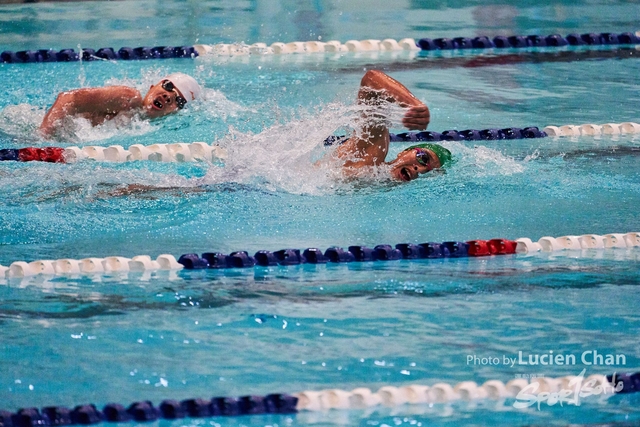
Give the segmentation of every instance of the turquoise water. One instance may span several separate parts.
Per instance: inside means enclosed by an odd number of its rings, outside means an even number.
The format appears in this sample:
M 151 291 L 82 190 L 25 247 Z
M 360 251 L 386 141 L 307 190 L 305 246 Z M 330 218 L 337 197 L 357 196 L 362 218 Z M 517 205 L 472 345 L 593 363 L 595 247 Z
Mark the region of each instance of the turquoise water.
M 229 58 L 100 63 L 0 64 L 4 85 L 0 102 L 0 149 L 45 145 L 35 130 L 58 92 L 76 87 L 123 83 L 143 90 L 169 72 L 192 73 L 206 88 L 206 100 L 163 120 L 88 128 L 81 121 L 60 145 L 122 145 L 204 141 L 220 143 L 230 154 L 222 164 L 82 163 L 70 165 L 3 162 L 0 166 L 0 265 L 26 260 L 198 252 L 364 245 L 502 237 L 513 238 L 639 231 L 637 207 L 640 202 L 638 136 L 611 136 L 447 144 L 458 160 L 446 173 L 398 186 L 379 178 L 355 183 L 337 179 L 334 168 L 309 166 L 328 152 L 321 143 L 328 134 L 345 132 L 359 112 L 352 105 L 364 69 L 379 68 L 401 81 L 432 109 L 432 130 L 638 121 L 637 51 L 604 49 L 595 54 L 572 48 L 561 55 L 549 50 L 417 55 L 362 54 Z M 568 375 L 639 371 L 637 295 L 639 250 L 474 259 L 286 267 L 267 269 L 44 278 L 0 281 L 0 386 L 3 408 L 153 400 L 362 387 L 498 379 L 505 382 L 520 374 Z M 355 2 L 94 2 L 0 7 L 1 49 L 124 46 L 207 43 L 382 38 L 427 37 L 635 30 L 637 5 L 623 2 L 487 5 L 461 1 L 433 6 L 420 1 L 363 8 Z M 616 396 L 604 402 L 588 401 L 581 406 L 518 411 L 507 401 L 300 414 L 285 417 L 185 420 L 174 425 L 283 425 L 549 425 L 638 422 L 636 396 Z M 517 367 L 468 365 L 467 356 L 497 357 L 536 353 L 577 354 L 590 350 L 626 355 L 626 366 Z M 130 183 L 171 188 L 127 196 L 113 194 Z M 392 155 L 407 145 L 395 144 Z

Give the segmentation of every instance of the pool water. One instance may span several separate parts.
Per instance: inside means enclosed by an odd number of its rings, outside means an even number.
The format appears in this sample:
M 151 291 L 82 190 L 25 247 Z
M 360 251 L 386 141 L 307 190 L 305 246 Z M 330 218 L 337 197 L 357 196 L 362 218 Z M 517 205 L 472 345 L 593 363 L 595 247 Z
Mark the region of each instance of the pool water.
M 52 145 L 123 145 L 205 141 L 218 143 L 229 152 L 225 162 L 179 164 L 145 162 L 49 164 L 3 162 L 0 166 L 0 265 L 22 260 L 148 255 L 247 250 L 411 243 L 433 241 L 599 234 L 640 230 L 637 208 L 640 201 L 638 135 L 476 142 L 444 142 L 458 161 L 445 173 L 399 185 L 379 177 L 355 181 L 341 180 L 332 165 L 311 166 L 332 151 L 322 145 L 326 135 L 347 133 L 360 111 L 353 104 L 364 70 L 378 68 L 400 81 L 431 108 L 433 131 L 638 121 L 638 51 L 632 48 L 570 49 L 560 54 L 551 49 L 425 54 L 369 54 L 214 57 L 133 62 L 0 64 L 3 87 L 0 102 L 0 148 Z M 192 271 L 0 279 L 0 386 L 3 409 L 38 406 L 175 399 L 343 388 L 394 386 L 497 379 L 505 382 L 522 375 L 558 376 L 639 371 L 637 295 L 640 249 L 461 259 L 406 261 L 214 271 Z M 1 50 L 205 43 L 350 39 L 635 31 L 637 5 L 625 2 L 559 3 L 548 6 L 485 4 L 469 1 L 437 5 L 416 1 L 360 7 L 356 1 L 310 2 L 86 2 L 16 5 L 0 7 Z M 581 406 L 514 409 L 510 400 L 298 414 L 289 416 L 190 419 L 162 425 L 520 425 L 638 423 L 637 395 L 586 400 Z M 206 99 L 162 120 L 90 127 L 80 120 L 62 141 L 43 141 L 35 131 L 58 92 L 78 87 L 123 84 L 144 90 L 165 75 L 178 70 L 193 75 L 205 87 Z M 518 354 L 577 354 L 587 351 L 626 355 L 625 366 L 517 366 L 468 364 L 468 357 L 514 357 Z M 126 196 L 120 193 L 129 184 L 154 185 L 158 189 Z M 409 144 L 393 143 L 391 156 Z

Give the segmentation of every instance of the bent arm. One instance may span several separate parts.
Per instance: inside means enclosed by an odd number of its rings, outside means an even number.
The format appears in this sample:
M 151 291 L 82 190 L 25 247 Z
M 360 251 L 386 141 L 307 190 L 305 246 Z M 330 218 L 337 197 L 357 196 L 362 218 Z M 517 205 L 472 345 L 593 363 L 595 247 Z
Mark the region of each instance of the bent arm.
M 41 133 L 45 136 L 51 136 L 61 124 L 61 119 L 69 116 L 86 115 L 102 117 L 104 118 L 111 117 L 123 111 L 129 111 L 142 106 L 142 99 L 140 93 L 135 89 L 123 86 L 110 86 L 110 87 L 78 89 L 60 93 L 52 106 L 46 114 L 40 127 Z
M 416 98 L 404 85 L 381 71 L 375 70 L 369 70 L 363 77 L 361 81 L 361 88 L 358 95 L 359 100 L 368 102 L 382 98 L 389 102 L 397 102 L 400 106 L 405 107 L 424 105 L 421 101 Z
M 378 106 L 385 102 L 396 103 L 400 106 L 408 109 L 403 118 L 403 125 L 410 130 L 425 130 L 430 122 L 430 113 L 428 107 L 418 99 L 401 83 L 382 72 L 377 70 L 370 70 L 363 76 L 358 96 L 358 103 L 373 106 Z M 357 159 L 345 161 L 345 166 L 350 167 L 375 166 L 383 163 L 388 152 L 389 144 L 389 134 L 387 126 L 380 120 L 375 118 L 373 112 L 367 112 L 365 118 L 367 122 L 363 128 L 362 135 L 352 137 L 335 151 L 337 156 L 343 158 L 355 157 Z
M 361 88 L 358 95 L 359 102 L 367 104 L 377 105 L 382 100 L 389 102 L 394 102 L 404 108 L 409 108 L 403 119 L 403 125 L 411 130 L 422 130 L 426 129 L 430 121 L 430 113 L 428 107 L 421 101 L 414 96 L 403 84 L 382 72 L 377 70 L 371 70 L 366 73 L 361 82 Z

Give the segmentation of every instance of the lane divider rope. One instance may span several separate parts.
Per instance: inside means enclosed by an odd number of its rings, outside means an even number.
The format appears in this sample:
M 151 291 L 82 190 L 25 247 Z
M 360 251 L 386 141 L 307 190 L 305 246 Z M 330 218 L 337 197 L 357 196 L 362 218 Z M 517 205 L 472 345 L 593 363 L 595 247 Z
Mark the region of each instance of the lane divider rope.
M 430 39 L 426 38 L 420 39 L 417 43 L 422 50 L 480 49 L 497 48 L 557 47 L 574 46 L 611 45 L 627 44 L 632 45 L 640 43 L 640 39 L 637 33 L 626 32 L 624 33 L 591 33 L 579 34 L 573 33 L 564 37 L 558 34 L 554 34 L 546 36 L 534 35 L 497 36 L 492 39 L 484 36 L 472 38 L 463 37 Z
M 194 45 L 195 50 L 201 55 L 232 56 L 255 54 L 293 54 L 327 52 L 331 53 L 350 52 L 395 51 L 415 51 L 420 50 L 424 51 L 445 50 L 544 47 L 615 45 L 634 45 L 640 43 L 638 33 L 626 32 L 624 33 L 600 33 L 570 34 L 565 37 L 557 34 L 546 36 L 535 35 L 506 37 L 502 36 L 491 38 L 484 36 L 472 38 L 465 37 L 443 38 L 430 39 L 426 38 L 419 39 L 405 38 L 398 41 L 394 39 L 383 39 L 349 40 L 343 44 L 339 41 L 332 40 L 327 42 L 315 41 L 303 42 L 299 41 L 287 43 L 277 42 L 270 45 L 263 43 L 255 43 L 250 45 L 238 44 Z
M 155 260 L 147 255 L 139 255 L 132 258 L 113 256 L 102 258 L 91 257 L 78 260 L 67 258 L 55 260 L 40 260 L 29 262 L 18 261 L 14 262 L 8 267 L 0 265 L 0 278 L 27 277 L 38 275 L 96 274 L 115 272 L 134 271 L 180 270 L 184 266 L 178 263 L 172 254 L 161 254 Z
M 65 148 L 57 147 L 31 147 L 16 149 L 0 149 L 0 161 L 19 161 L 23 162 L 36 161 L 59 163 L 72 163 L 83 160 L 88 160 L 112 162 L 142 161 L 175 162 L 185 162 L 206 161 L 213 162 L 226 159 L 226 150 L 216 145 L 211 145 L 204 142 L 196 142 L 192 143 L 154 144 L 147 146 L 135 144 L 126 149 L 119 145 L 115 145 L 107 147 L 97 146 L 90 146 L 80 147 L 74 146 Z
M 63 62 L 89 61 L 112 60 L 136 60 L 155 59 L 178 58 L 194 58 L 198 56 L 198 53 L 193 46 L 183 46 L 179 47 L 165 46 L 159 46 L 155 47 L 139 47 L 135 48 L 123 47 L 117 51 L 109 47 L 97 49 L 84 48 L 77 52 L 73 49 L 63 49 L 59 51 L 51 49 L 28 50 L 15 52 L 11 51 L 5 51 L 0 54 L 0 62 L 9 63 Z
M 548 136 L 557 137 L 584 136 L 583 135 L 591 136 L 604 135 L 636 134 L 640 133 L 640 124 L 632 122 L 625 122 L 620 124 L 612 123 L 608 123 L 600 125 L 594 124 L 573 125 L 555 126 L 546 126 L 543 130 Z
M 542 138 L 547 136 L 546 132 L 540 131 L 538 127 L 530 126 L 532 127 L 518 128 L 488 129 L 478 130 L 470 129 L 458 131 L 459 130 L 447 130 L 440 132 L 431 131 L 413 132 L 407 132 L 396 134 L 389 133 L 391 142 L 441 141 L 461 141 L 484 140 L 517 139 Z M 347 136 L 331 136 L 325 139 L 325 145 L 331 145 L 338 144 L 346 140 Z
M 394 39 L 374 40 L 376 39 L 356 40 L 350 40 L 344 43 L 334 40 L 326 42 L 316 41 L 299 42 L 299 41 L 286 43 L 278 42 L 268 45 L 265 43 L 255 43 L 250 45 L 240 44 L 221 44 L 209 45 L 201 44 L 193 46 L 200 55 L 233 56 L 255 54 L 265 55 L 272 54 L 276 54 L 329 53 L 352 52 L 383 51 L 417 51 L 421 49 L 413 38 L 405 38 L 398 41 Z
M 603 235 L 589 234 L 578 236 L 569 235 L 558 237 L 544 236 L 536 242 L 524 237 L 515 240 L 501 239 L 460 241 L 430 242 L 420 244 L 404 243 L 397 244 L 393 247 L 387 244 L 378 245 L 372 248 L 365 246 L 349 246 L 347 250 L 340 247 L 331 247 L 323 252 L 317 248 L 308 248 L 302 251 L 298 249 L 284 249 L 273 252 L 259 249 L 252 257 L 247 251 L 236 251 L 228 254 L 213 252 L 183 254 L 178 260 L 171 254 L 161 254 L 153 261 L 149 255 L 139 255 L 132 258 L 113 256 L 102 258 L 87 258 L 79 260 L 67 258 L 56 260 L 16 261 L 7 266 L 0 265 L 0 278 L 20 278 L 41 275 L 96 274 L 116 272 L 171 270 L 187 269 L 191 270 L 264 267 L 293 265 L 381 261 L 494 256 L 513 254 L 526 254 L 530 255 L 541 252 L 596 250 L 609 250 L 619 248 L 632 248 L 640 246 L 640 232 L 628 232 Z
M 218 416 L 231 416 L 265 414 L 288 414 L 297 412 L 296 407 L 298 400 L 295 396 L 283 394 L 272 394 L 265 396 L 215 397 L 209 400 L 197 398 L 180 401 L 172 400 L 164 400 L 157 408 L 149 401 L 134 402 L 126 408 L 118 403 L 108 403 L 101 411 L 93 404 L 78 405 L 73 409 L 60 406 L 50 406 L 42 408 L 21 408 L 15 414 L 8 411 L 0 411 L 0 427 L 31 427 L 46 426 L 85 425 L 96 424 L 102 422 L 148 422 L 164 419 L 174 420 L 189 417 L 196 418 Z
M 414 51 L 421 50 L 426 51 L 443 50 L 545 47 L 618 45 L 635 45 L 640 43 L 640 33 L 626 32 L 622 33 L 600 33 L 570 34 L 565 37 L 555 34 L 546 36 L 530 35 L 499 36 L 491 38 L 484 36 L 471 38 L 467 37 L 441 38 L 432 39 L 426 38 L 419 39 L 405 38 L 398 41 L 394 39 L 383 39 L 350 40 L 344 43 L 334 40 L 326 42 L 318 41 L 296 41 L 287 43 L 277 42 L 270 45 L 263 43 L 256 43 L 249 45 L 239 43 L 231 44 L 198 45 L 175 47 L 171 46 L 141 47 L 134 48 L 124 47 L 118 50 L 108 47 L 98 49 L 84 48 L 77 52 L 73 49 L 63 49 L 59 51 L 51 49 L 28 50 L 15 52 L 6 50 L 0 54 L 0 62 L 9 63 L 62 62 L 105 60 L 138 60 L 172 58 L 194 58 L 200 55 L 232 56 L 254 54 L 280 54 L 334 52 L 399 51 L 403 50 Z
M 490 380 L 480 385 L 472 381 L 464 381 L 454 385 L 442 382 L 430 386 L 422 385 L 410 385 L 401 387 L 385 386 L 374 392 L 367 388 L 359 388 L 349 391 L 334 389 L 318 391 L 306 391 L 293 395 L 298 398 L 297 410 L 322 411 L 332 409 L 364 409 L 381 405 L 393 407 L 409 404 L 423 404 L 446 403 L 458 400 L 470 401 L 486 399 L 501 400 L 509 398 L 516 398 L 521 391 L 536 396 L 542 393 L 558 393 L 562 390 L 572 391 L 588 387 L 592 390 L 599 387 L 600 395 L 609 397 L 617 393 L 631 393 L 640 392 L 640 372 L 632 374 L 594 375 L 584 378 L 577 376 L 567 376 L 558 378 L 544 377 L 535 378 L 530 382 L 524 378 L 516 378 L 506 383 L 498 380 Z M 535 390 L 529 385 L 538 384 Z
M 200 418 L 216 416 L 230 416 L 268 414 L 291 414 L 300 411 L 316 411 L 356 409 L 364 409 L 382 405 L 389 407 L 396 407 L 408 404 L 442 404 L 458 400 L 471 401 L 490 399 L 496 400 L 519 399 L 520 392 L 537 397 L 563 394 L 564 399 L 587 388 L 606 399 L 614 394 L 626 394 L 640 392 L 640 372 L 630 374 L 592 375 L 586 378 L 579 376 L 568 376 L 557 378 L 538 377 L 530 382 L 523 378 L 517 378 L 505 383 L 498 380 L 488 380 L 480 386 L 471 380 L 452 385 L 442 382 L 430 386 L 417 384 L 399 387 L 385 386 L 374 392 L 367 388 L 357 388 L 350 391 L 335 389 L 316 391 L 305 391 L 294 394 L 271 394 L 266 396 L 216 397 L 209 399 L 163 400 L 157 408 L 149 401 L 134 402 L 126 408 L 118 403 L 108 403 L 101 411 L 93 404 L 78 405 L 72 409 L 61 406 L 49 406 L 42 408 L 21 408 L 16 413 L 0 410 L 0 427 L 32 427 L 45 426 L 88 425 L 103 422 L 148 422 L 164 419 Z M 535 404 L 537 400 L 529 400 L 529 404 Z M 574 396 L 578 399 L 583 396 Z
M 36 161 L 58 163 L 71 163 L 83 160 L 114 162 L 140 161 L 179 162 L 207 161 L 214 162 L 226 159 L 226 150 L 216 145 L 211 145 L 204 142 L 189 143 L 155 144 L 147 146 L 135 144 L 126 149 L 119 145 L 104 147 L 100 146 L 70 147 L 42 147 L 10 148 L 0 149 L 0 161 L 18 161 L 23 162 Z M 547 126 L 541 131 L 536 127 L 473 130 L 446 130 L 442 132 L 408 132 L 390 135 L 391 142 L 504 140 L 555 137 L 613 135 L 640 134 L 640 124 L 632 122 L 610 123 L 601 125 L 593 124 L 554 126 Z M 338 144 L 346 140 L 347 136 L 330 136 L 323 142 L 326 146 Z

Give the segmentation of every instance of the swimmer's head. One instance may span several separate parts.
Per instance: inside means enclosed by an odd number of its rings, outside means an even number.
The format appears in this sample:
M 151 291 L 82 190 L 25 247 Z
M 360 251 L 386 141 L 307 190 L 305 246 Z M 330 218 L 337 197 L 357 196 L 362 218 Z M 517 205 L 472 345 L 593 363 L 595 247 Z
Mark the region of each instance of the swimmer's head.
M 151 86 L 143 101 L 144 110 L 148 117 L 153 118 L 161 117 L 174 112 L 185 107 L 187 103 L 202 97 L 202 90 L 200 86 L 193 77 L 187 75 L 182 73 L 173 73 L 163 78 L 156 84 Z
M 393 178 L 403 181 L 410 181 L 417 178 L 421 174 L 427 173 L 432 170 L 444 167 L 452 162 L 452 156 L 450 151 L 437 144 L 432 144 L 426 143 L 412 146 L 399 153 L 395 160 L 390 163 L 391 167 L 391 174 Z

